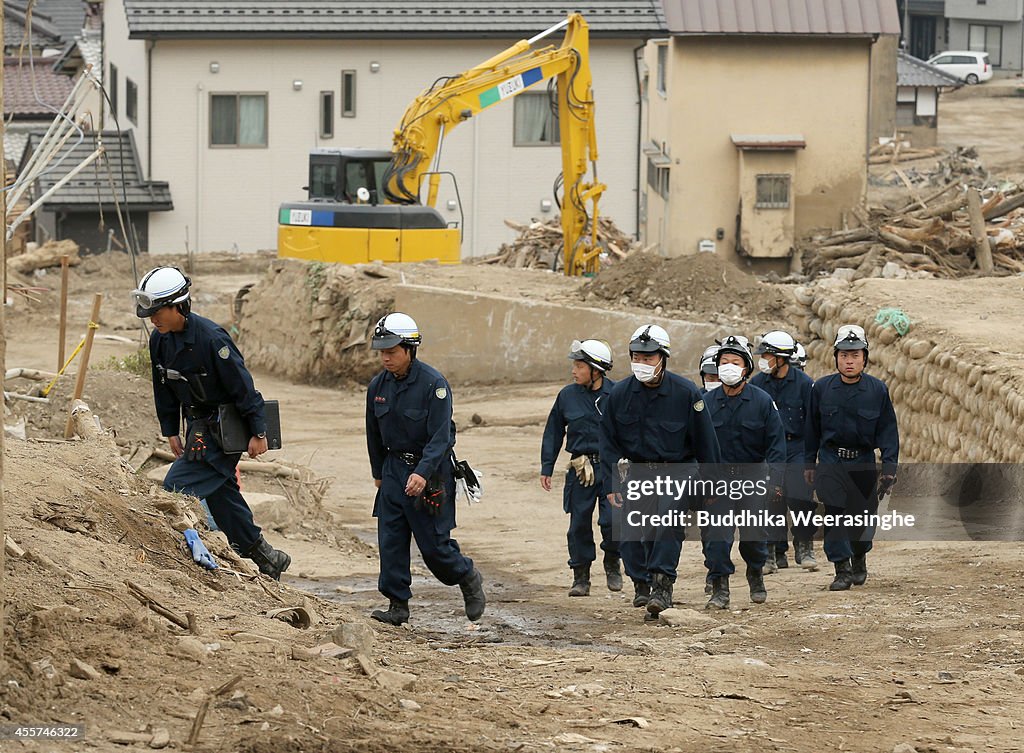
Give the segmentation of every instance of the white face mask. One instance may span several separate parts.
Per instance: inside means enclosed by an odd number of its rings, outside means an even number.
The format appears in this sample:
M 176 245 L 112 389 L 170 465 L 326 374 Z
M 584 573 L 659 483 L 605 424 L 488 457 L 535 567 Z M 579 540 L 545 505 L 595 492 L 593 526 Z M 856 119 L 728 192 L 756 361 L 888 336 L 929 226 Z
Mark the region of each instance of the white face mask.
M 644 383 L 652 381 L 655 378 L 657 366 L 640 363 L 633 362 L 635 363 L 631 363 L 631 368 L 634 375 L 638 380 Z
M 707 392 L 711 392 L 711 391 L 721 386 L 721 382 L 705 382 L 705 388 Z
M 763 358 L 759 358 L 758 363 L 758 367 L 761 372 L 766 374 L 771 373 L 772 369 L 767 359 Z
M 734 386 L 738 384 L 742 381 L 743 373 L 743 367 L 733 364 L 721 364 L 718 368 L 719 376 L 722 382 L 728 386 Z

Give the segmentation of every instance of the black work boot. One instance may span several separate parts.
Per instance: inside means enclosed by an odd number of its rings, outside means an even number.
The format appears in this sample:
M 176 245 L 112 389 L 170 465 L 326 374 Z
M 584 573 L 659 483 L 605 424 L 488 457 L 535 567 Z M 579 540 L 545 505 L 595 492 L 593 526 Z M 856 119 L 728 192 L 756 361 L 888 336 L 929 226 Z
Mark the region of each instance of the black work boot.
M 785 550 L 776 550 L 774 555 L 777 568 L 780 570 L 789 568 L 789 561 Z
M 588 596 L 590 592 L 590 564 L 573 568 L 574 580 L 568 594 L 571 597 L 579 597 Z
M 765 575 L 778 573 L 778 569 L 773 551 L 771 551 L 766 559 L 762 572 Z
M 634 607 L 645 607 L 647 604 L 651 595 L 651 584 L 643 581 L 634 580 L 634 598 L 632 602 Z
M 397 626 L 408 622 L 410 614 L 408 606 L 408 601 L 402 600 L 391 599 L 388 610 L 374 610 L 371 614 L 371 618 L 380 622 Z
M 656 616 L 661 612 L 671 608 L 673 603 L 673 583 L 667 575 L 661 574 L 657 574 L 652 577 L 652 587 L 651 594 L 646 606 L 647 612 Z
M 466 616 L 471 621 L 476 621 L 484 614 L 486 603 L 486 599 L 483 587 L 483 577 L 475 567 L 463 579 L 459 584 L 464 598 Z
M 711 595 L 713 591 L 713 578 L 709 573 L 706 577 L 704 591 L 705 595 Z
M 622 591 L 623 582 L 619 556 L 605 553 L 603 564 L 608 591 L 617 592 Z
M 712 577 L 712 593 L 711 597 L 705 606 L 705 609 L 728 609 L 730 603 L 729 576 Z
M 262 536 L 245 556 L 252 560 L 257 565 L 260 572 L 276 580 L 280 580 L 280 575 L 290 567 L 291 558 L 287 553 L 274 549 Z
M 851 566 L 851 584 L 859 586 L 865 584 L 868 576 L 866 561 L 866 554 L 859 555 L 855 554 L 852 559 Z
M 798 542 L 794 540 L 794 546 L 797 552 L 797 563 L 804 569 L 810 571 L 818 571 L 818 564 L 813 552 L 813 540 L 804 540 Z
M 747 564 L 746 571 L 746 577 L 750 590 L 750 598 L 753 603 L 762 604 L 767 600 L 767 593 L 761 569 L 755 568 Z
M 852 565 L 850 559 L 834 562 L 835 572 L 835 576 L 833 581 L 829 587 L 829 591 L 842 591 L 850 589 L 853 579 Z

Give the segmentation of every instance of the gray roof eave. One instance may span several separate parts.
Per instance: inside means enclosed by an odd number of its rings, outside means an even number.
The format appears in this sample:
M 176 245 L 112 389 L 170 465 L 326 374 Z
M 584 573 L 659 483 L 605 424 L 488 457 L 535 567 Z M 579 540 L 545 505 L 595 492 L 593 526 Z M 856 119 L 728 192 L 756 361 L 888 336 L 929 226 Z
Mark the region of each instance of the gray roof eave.
M 509 39 L 532 36 L 537 29 L 504 29 L 486 33 L 476 30 L 459 31 L 447 30 L 413 32 L 404 30 L 369 32 L 363 31 L 350 32 L 248 31 L 134 31 L 129 34 L 130 40 L 170 40 L 215 39 L 248 40 L 277 39 L 282 40 L 335 39 L 399 40 L 420 39 Z M 589 35 L 591 39 L 648 39 L 666 36 L 664 30 L 654 29 L 645 29 L 606 31 L 595 31 L 591 29 Z

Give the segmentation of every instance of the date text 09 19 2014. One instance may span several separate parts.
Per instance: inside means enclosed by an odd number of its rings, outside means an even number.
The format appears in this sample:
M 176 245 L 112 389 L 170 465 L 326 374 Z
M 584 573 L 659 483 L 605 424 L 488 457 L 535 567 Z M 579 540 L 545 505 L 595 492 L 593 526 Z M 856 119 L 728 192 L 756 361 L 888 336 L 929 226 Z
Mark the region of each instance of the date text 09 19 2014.
M 85 725 L 81 724 L 75 725 L 51 725 L 13 724 L 0 724 L 0 740 L 28 740 L 32 739 L 49 740 L 58 740 L 62 739 L 75 740 L 82 740 L 85 736 Z

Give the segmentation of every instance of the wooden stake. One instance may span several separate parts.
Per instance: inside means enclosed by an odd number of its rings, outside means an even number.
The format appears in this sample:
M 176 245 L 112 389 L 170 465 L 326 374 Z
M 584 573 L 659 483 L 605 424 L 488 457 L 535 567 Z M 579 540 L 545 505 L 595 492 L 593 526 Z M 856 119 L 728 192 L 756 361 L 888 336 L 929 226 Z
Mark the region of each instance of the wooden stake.
M 61 257 L 61 275 L 62 273 L 60 316 L 59 325 L 59 340 L 57 369 L 58 373 L 63 367 L 65 360 L 66 330 L 67 316 L 68 285 L 69 279 L 69 256 L 66 254 Z
M 92 310 L 86 336 L 86 340 L 79 367 L 75 390 L 71 401 L 80 400 L 84 392 L 86 377 L 94 336 L 98 325 L 102 295 L 98 293 L 94 295 Z M 71 438 L 73 430 L 73 418 L 70 412 L 65 428 L 65 439 Z
M 985 225 L 985 221 L 982 213 L 980 196 L 976 188 L 971 187 L 968 191 L 967 197 L 968 210 L 971 223 L 971 230 L 975 245 L 975 253 L 981 275 L 987 276 L 991 275 L 994 269 L 994 264 Z

